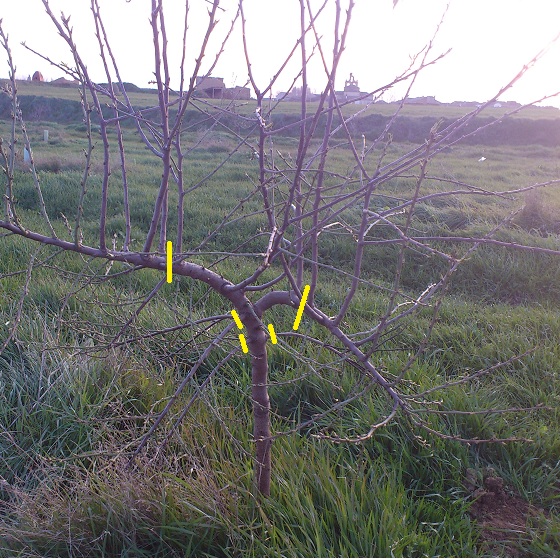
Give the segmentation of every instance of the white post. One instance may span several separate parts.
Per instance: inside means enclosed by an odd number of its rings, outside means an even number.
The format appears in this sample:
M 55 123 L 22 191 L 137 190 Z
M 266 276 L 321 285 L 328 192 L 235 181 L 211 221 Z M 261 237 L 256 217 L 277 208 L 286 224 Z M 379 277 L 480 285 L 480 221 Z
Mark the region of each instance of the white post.
M 49 130 L 44 130 L 43 132 L 43 136 L 44 142 L 48 142 L 49 136 Z

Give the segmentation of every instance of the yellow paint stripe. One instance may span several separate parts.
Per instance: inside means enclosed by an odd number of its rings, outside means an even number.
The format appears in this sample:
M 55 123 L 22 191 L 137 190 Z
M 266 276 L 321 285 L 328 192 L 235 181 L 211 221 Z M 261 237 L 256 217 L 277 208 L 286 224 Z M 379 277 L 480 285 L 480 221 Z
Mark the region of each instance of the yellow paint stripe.
M 300 324 L 304 309 L 309 294 L 310 288 L 309 284 L 305 286 L 302 297 L 293 326 L 293 329 L 296 330 L 298 329 Z
M 231 313 L 232 316 L 237 326 L 240 330 L 243 329 L 243 325 L 236 310 L 232 310 Z
M 244 353 L 248 353 L 248 347 L 245 338 L 243 334 L 239 334 L 239 338 L 243 352 Z
M 273 324 L 269 324 L 268 327 L 269 332 L 272 344 L 277 344 L 277 337 L 274 329 Z
M 171 241 L 167 241 L 167 252 L 166 256 L 167 260 L 166 261 L 167 283 L 172 283 L 172 243 Z

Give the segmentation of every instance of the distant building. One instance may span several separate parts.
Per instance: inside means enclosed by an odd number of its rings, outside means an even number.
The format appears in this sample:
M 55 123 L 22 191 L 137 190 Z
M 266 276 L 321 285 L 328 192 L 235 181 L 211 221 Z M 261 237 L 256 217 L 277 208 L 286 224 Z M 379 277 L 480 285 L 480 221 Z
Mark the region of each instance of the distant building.
M 497 108 L 509 108 L 513 109 L 521 107 L 522 105 L 515 101 L 495 101 L 492 105 L 492 107 Z M 475 101 L 454 101 L 448 104 L 452 106 L 467 107 L 481 107 L 484 103 L 479 102 Z
M 302 87 L 293 87 L 290 91 L 286 92 L 279 92 L 276 97 L 279 100 L 291 101 L 294 102 L 302 100 L 303 91 Z M 308 101 L 315 100 L 313 95 L 309 87 L 307 87 L 305 99 Z
M 44 82 L 44 78 L 41 72 L 37 71 L 35 71 L 32 77 L 32 81 L 37 82 Z
M 352 73 L 351 73 L 349 77 L 345 82 L 345 86 L 343 91 L 336 91 L 335 93 L 336 97 L 339 102 L 346 102 L 353 101 L 356 103 L 369 103 L 373 100 L 371 96 L 361 92 L 357 81 Z
M 225 88 L 225 84 L 223 78 L 213 77 L 208 76 L 206 77 L 197 77 L 195 85 L 195 93 L 202 97 L 214 99 L 222 99 Z
M 434 96 L 423 96 L 425 97 L 408 98 L 404 100 L 405 104 L 428 105 L 438 105 L 443 104 L 436 100 Z
M 250 100 L 250 88 L 237 86 L 230 88 L 226 87 L 223 78 L 207 76 L 205 77 L 196 77 L 195 86 L 195 95 L 199 97 L 214 99 L 233 99 Z
M 480 103 L 476 101 L 454 101 L 448 104 L 452 106 L 465 107 L 479 107 Z
M 349 79 L 345 81 L 344 96 L 346 100 L 351 100 L 360 97 L 361 93 L 358 85 L 358 81 L 354 77 L 351 72 Z

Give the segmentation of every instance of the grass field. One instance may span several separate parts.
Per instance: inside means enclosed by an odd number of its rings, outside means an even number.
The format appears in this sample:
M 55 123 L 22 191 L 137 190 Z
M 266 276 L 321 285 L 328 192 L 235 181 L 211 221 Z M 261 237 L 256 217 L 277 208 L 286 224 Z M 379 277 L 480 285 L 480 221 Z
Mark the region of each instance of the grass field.
M 273 496 L 258 503 L 253 500 L 249 363 L 241 354 L 220 369 L 163 451 L 157 449 L 173 420 L 169 419 L 130 469 L 126 461 L 198 354 L 187 331 L 156 332 L 205 315 L 229 313 L 228 303 L 184 277 L 163 288 L 129 331 L 133 342 L 105 352 L 101 349 L 161 277 L 151 269 L 132 274 L 69 254 L 59 254 L 12 236 L 0 237 L 0 343 L 9 332 L 25 280 L 24 270 L 30 254 L 47 265 L 34 270 L 17 335 L 0 357 L 0 555 L 5 556 L 469 556 L 502 555 L 548 556 L 560 554 L 560 286 L 559 257 L 486 246 L 475 253 L 455 276 L 423 356 L 415 364 L 407 381 L 422 391 L 521 354 L 492 373 L 438 392 L 443 408 L 473 413 L 430 418 L 432 427 L 469 438 L 520 437 L 532 442 L 469 445 L 412 431 L 405 419 L 396 421 L 363 445 L 336 444 L 314 438 L 313 431 L 292 433 L 274 441 Z M 212 267 L 233 281 L 245 277 L 255 260 L 249 254 L 266 248 L 257 202 L 250 195 L 259 168 L 249 147 L 242 147 L 217 173 L 188 195 L 186 247 L 196 247 L 233 211 L 225 230 L 191 258 Z M 560 238 L 560 192 L 549 187 L 540 193 L 503 198 L 472 194 L 428 201 L 417 206 L 413 224 L 422 233 L 477 236 L 516 210 L 521 210 L 496 238 L 558 250 Z M 459 145 L 432 162 L 426 192 L 440 190 L 442 176 L 497 192 L 559 177 L 560 148 L 536 145 L 498 146 Z M 269 354 L 274 431 L 288 431 L 295 423 L 320 413 L 344 395 L 357 374 L 348 367 L 315 375 L 303 369 L 283 347 L 322 365 L 329 357 L 313 353 L 305 343 L 286 337 Z M 49 212 L 59 235 L 68 239 L 63 213 L 72 225 L 83 161 L 84 129 L 81 124 L 61 125 L 46 120 L 27 124 Z M 140 249 L 161 172 L 131 129 L 126 129 L 134 248 Z M 218 129 L 192 131 L 188 137 L 187 187 L 193 187 L 226 159 L 237 138 Z M 468 488 L 468 472 L 474 472 L 479 495 L 486 479 L 502 478 L 504 504 L 517 503 L 526 513 L 496 529 L 472 518 L 473 491 Z M 432 316 L 426 313 L 407 323 L 383 344 L 375 359 L 379 369 L 396 374 L 422 341 Z M 374 391 L 323 422 L 343 432 L 365 431 L 379 412 L 380 394 Z M 39 222 L 37 193 L 23 161 L 18 162 L 14 188 L 20 219 L 35 228 Z M 95 245 L 102 169 L 101 153 L 95 153 L 84 211 L 84 242 Z M 362 288 L 346 319 L 355 331 L 381 313 L 387 301 L 382 289 Z M 394 271 L 394 249 L 371 247 L 363 266 L 370 283 L 389 287 Z M 413 295 L 442 273 L 431 260 L 410 255 L 403 273 L 402 284 Z M 352 239 L 335 234 L 320 252 L 322 264 L 351 265 Z M 317 299 L 324 309 L 339 305 L 345 288 L 344 277 L 325 269 Z M 117 177 L 110 195 L 108 231 L 120 243 L 125 227 Z M 414 187 L 414 177 L 402 177 L 377 192 L 375 204 L 383 208 L 391 197 L 406 197 Z M 214 356 L 173 408 L 178 414 L 220 359 Z M 333 154 L 332 169 L 344 175 L 353 164 L 350 150 L 342 146 Z M 280 136 L 273 146 L 287 158 L 295 156 L 297 140 Z M 272 316 L 279 332 L 289 331 L 290 313 L 278 310 Z M 236 251 L 246 238 L 253 238 L 238 257 L 222 261 L 218 253 Z M 389 147 L 387 157 L 395 159 L 411 147 L 397 142 Z M 55 88 L 25 84 L 20 93 L 35 95 Z M 424 106 L 406 108 L 412 117 L 433 116 Z M 519 408 L 509 414 L 475 413 L 478 408 L 497 409 Z M 540 118 L 557 118 L 557 110 L 533 109 Z M 237 347 L 234 335 L 224 345 L 224 351 Z M 322 336 L 312 324 L 304 324 L 312 336 Z M 0 136 L 7 137 L 9 123 L 1 122 Z M 237 201 L 246 197 L 244 208 L 234 211 Z M 56 88 L 65 99 L 73 90 Z M 49 142 L 43 142 L 43 129 L 49 129 Z

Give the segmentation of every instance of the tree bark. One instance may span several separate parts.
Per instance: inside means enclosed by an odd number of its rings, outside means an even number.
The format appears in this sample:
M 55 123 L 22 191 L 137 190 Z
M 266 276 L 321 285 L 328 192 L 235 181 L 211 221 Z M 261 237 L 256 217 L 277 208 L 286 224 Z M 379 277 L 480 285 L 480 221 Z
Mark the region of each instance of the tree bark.
M 259 493 L 265 496 L 270 496 L 271 474 L 271 448 L 272 442 L 270 424 L 270 401 L 268 393 L 268 365 L 266 345 L 267 338 L 260 318 L 255 315 L 253 311 L 243 322 L 247 329 L 248 336 L 247 343 L 251 356 L 252 378 L 252 390 L 253 416 L 254 421 L 253 432 L 256 447 L 255 458 L 255 482 Z

